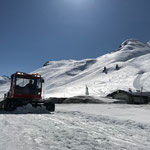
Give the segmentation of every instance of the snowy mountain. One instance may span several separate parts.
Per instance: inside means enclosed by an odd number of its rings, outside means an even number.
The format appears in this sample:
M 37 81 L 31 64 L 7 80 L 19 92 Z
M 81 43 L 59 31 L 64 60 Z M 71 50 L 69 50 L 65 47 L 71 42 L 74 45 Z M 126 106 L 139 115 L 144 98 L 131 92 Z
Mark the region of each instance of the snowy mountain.
M 147 43 L 150 47 L 150 41 L 149 41 Z
M 109 93 L 114 91 L 118 89 L 127 90 L 130 88 L 134 91 L 141 89 L 142 86 L 145 91 L 150 91 L 150 76 L 149 78 L 150 72 L 149 64 L 150 62 L 150 42 L 144 43 L 138 40 L 130 39 L 125 41 L 121 44 L 119 48 L 111 53 L 104 55 L 94 59 L 74 60 L 70 60 L 50 61 L 45 63 L 42 68 L 37 69 L 32 73 L 38 73 L 42 75 L 45 79 L 44 92 L 44 97 L 54 96 L 59 97 L 66 97 L 78 95 L 85 95 L 85 89 L 86 85 L 88 86 L 90 95 L 95 96 L 105 96 Z M 107 74 L 103 72 L 105 66 L 107 70 Z M 115 69 L 116 65 L 118 65 L 119 69 Z
M 120 104 L 102 103 L 100 104 L 56 104 L 56 111 L 52 113 L 47 112 L 42 114 L 42 112 L 29 114 L 24 107 L 19 108 L 19 106 L 15 112 L 5 112 L 1 111 L 0 116 L 0 126 L 1 130 L 0 139 L 0 149 L 11 150 L 19 150 L 17 149 L 25 150 L 42 149 L 47 150 L 51 149 L 60 150 L 86 150 L 90 149 L 99 150 L 107 150 L 114 149 L 118 150 L 122 149 L 131 150 L 146 150 L 150 149 L 150 121 L 149 117 L 150 111 L 150 105 L 134 105 Z M 150 60 L 150 47 L 148 43 L 146 44 L 136 40 L 127 40 L 121 44 L 120 48 L 110 53 L 95 59 L 50 61 L 45 63 L 44 66 L 34 71 L 34 73 L 39 73 L 45 78 L 44 88 L 43 92 L 45 97 L 54 96 L 64 96 L 85 95 L 85 90 L 88 87 L 90 95 L 99 96 L 104 96 L 117 89 L 122 89 L 127 90 L 130 88 L 134 90 L 140 89 L 142 86 L 145 91 L 150 91 L 150 70 L 149 66 Z M 1 95 L 9 89 L 10 79 L 4 76 L 0 77 L 0 87 Z M 100 97 L 99 99 L 110 103 L 110 99 Z M 43 108 L 39 107 L 39 111 Z
M 4 84 L 10 81 L 10 78 L 7 76 L 0 76 L 0 84 Z
M 3 97 L 4 93 L 5 93 L 9 90 L 10 82 L 10 78 L 6 76 L 0 76 L 0 97 Z
M 50 61 L 46 62 L 42 67 L 34 71 L 33 73 L 40 73 L 45 80 L 43 91 L 43 96 L 46 97 L 54 96 L 55 97 L 68 97 L 72 96 L 85 95 L 85 89 L 87 85 L 89 92 L 90 96 L 105 96 L 110 93 L 118 89 L 127 90 L 132 89 L 133 91 L 140 90 L 142 86 L 144 91 L 150 91 L 150 69 L 149 65 L 150 61 L 150 42 L 144 43 L 138 40 L 130 39 L 125 41 L 121 44 L 119 48 L 107 54 L 94 59 L 74 60 L 70 60 Z M 5 77 L 0 77 L 0 94 L 5 93 L 9 88 L 9 79 Z M 104 72 L 104 66 L 107 71 L 108 72 Z M 116 70 L 116 65 L 118 67 Z

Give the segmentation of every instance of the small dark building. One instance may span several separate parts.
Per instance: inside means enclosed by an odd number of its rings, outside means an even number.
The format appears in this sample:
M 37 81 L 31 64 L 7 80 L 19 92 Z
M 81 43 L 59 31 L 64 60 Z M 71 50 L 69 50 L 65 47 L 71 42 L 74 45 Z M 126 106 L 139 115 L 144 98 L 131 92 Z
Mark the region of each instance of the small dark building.
M 129 104 L 145 104 L 149 102 L 150 102 L 150 92 L 129 92 L 122 90 L 118 90 L 112 93 L 107 95 L 107 97 L 112 97 L 113 99 L 117 99 L 122 100 Z

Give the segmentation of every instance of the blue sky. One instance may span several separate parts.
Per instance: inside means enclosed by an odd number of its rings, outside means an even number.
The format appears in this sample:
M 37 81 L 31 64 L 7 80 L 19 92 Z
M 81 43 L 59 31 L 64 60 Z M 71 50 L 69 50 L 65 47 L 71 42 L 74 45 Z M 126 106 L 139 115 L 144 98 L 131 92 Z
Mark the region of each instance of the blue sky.
M 145 42 L 150 41 L 150 0 L 0 0 L 0 75 L 9 75 L 17 71 L 30 72 L 42 66 L 46 61 L 66 59 L 74 59 L 95 58 L 118 48 L 123 41 L 129 38 L 135 38 Z

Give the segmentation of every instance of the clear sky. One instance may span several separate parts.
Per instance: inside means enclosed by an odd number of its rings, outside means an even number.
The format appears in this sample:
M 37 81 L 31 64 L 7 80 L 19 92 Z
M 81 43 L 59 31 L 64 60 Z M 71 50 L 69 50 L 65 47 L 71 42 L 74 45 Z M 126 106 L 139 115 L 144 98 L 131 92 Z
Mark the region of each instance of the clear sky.
M 129 38 L 134 38 L 146 42 L 150 40 L 150 0 L 0 0 L 0 75 L 9 75 L 17 71 L 30 72 L 42 66 L 46 61 L 66 59 L 74 59 L 95 58 L 118 48 L 123 41 Z

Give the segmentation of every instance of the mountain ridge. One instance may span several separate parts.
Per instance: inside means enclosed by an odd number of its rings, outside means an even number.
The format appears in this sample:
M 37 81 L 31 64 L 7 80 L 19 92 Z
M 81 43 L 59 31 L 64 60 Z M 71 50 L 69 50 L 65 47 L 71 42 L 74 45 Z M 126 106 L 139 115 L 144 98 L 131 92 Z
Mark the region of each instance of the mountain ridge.
M 43 97 L 68 97 L 72 96 L 85 95 L 85 88 L 87 84 L 89 91 L 90 96 L 105 96 L 111 92 L 119 89 L 126 90 L 131 89 L 134 91 L 139 90 L 142 86 L 145 91 L 150 91 L 150 83 L 149 85 L 150 77 L 150 71 L 149 67 L 150 59 L 149 61 L 150 55 L 150 47 L 149 42 L 145 43 L 138 40 L 132 39 L 128 39 L 122 43 L 118 49 L 102 56 L 96 58 L 92 58 L 80 60 L 72 60 L 48 61 L 40 68 L 31 73 L 37 73 L 41 74 L 45 81 L 43 89 Z M 117 64 L 120 69 L 115 70 Z M 104 70 L 105 66 L 107 70 L 107 74 Z
M 46 95 L 59 97 L 60 96 L 68 96 L 85 95 L 85 85 L 88 85 L 90 94 L 93 95 L 105 96 L 109 93 L 115 90 L 120 89 L 127 90 L 130 88 L 137 91 L 139 87 L 134 87 L 133 83 L 137 76 L 142 73 L 144 78 L 143 81 L 147 78 L 146 74 L 148 74 L 150 70 L 149 70 L 147 65 L 145 65 L 145 62 L 149 63 L 150 47 L 147 43 L 144 43 L 138 40 L 132 39 L 128 39 L 122 43 L 120 47 L 114 52 L 106 54 L 97 58 L 90 59 L 76 60 L 68 60 L 52 61 L 48 61 L 46 66 L 40 68 L 33 73 L 38 72 L 44 77 L 47 82 L 44 89 Z M 83 70 L 79 68 L 81 64 L 86 66 L 89 60 L 92 62 L 91 65 L 87 65 Z M 104 66 L 108 68 L 108 74 L 103 73 Z M 118 71 L 114 70 L 117 63 L 120 69 Z M 126 79 L 126 83 L 122 84 L 125 77 Z M 115 80 L 118 80 L 118 83 L 115 83 Z M 149 85 L 145 87 L 149 89 Z M 113 82 L 112 77 L 114 80 Z

